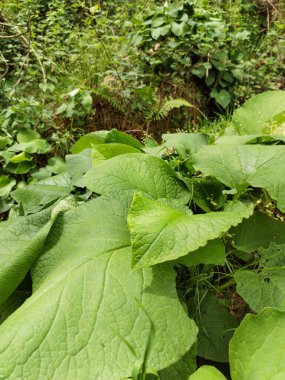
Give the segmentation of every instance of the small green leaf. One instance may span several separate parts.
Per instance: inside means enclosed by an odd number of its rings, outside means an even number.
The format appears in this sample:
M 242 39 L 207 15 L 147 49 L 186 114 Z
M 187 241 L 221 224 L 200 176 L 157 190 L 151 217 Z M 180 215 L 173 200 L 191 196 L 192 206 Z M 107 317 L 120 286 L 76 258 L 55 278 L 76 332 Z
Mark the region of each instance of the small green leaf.
M 164 17 L 156 17 L 158 18 L 153 18 L 151 22 L 151 26 L 154 28 L 158 27 L 165 23 L 165 21 L 166 21 Z
M 169 25 L 162 26 L 158 29 L 160 29 L 160 36 L 165 36 L 169 33 L 171 26 L 172 25 L 167 24 Z
M 10 197 L 6 198 L 1 198 L 0 196 L 0 214 L 6 212 L 10 210 L 14 203 L 14 201 L 9 198 Z
M 237 291 L 248 304 L 253 311 L 259 312 L 266 307 L 275 307 L 282 310 L 285 310 L 285 244 L 281 245 L 277 245 L 276 243 L 271 243 L 268 249 L 261 249 L 258 251 L 261 256 L 260 265 L 262 269 L 257 272 L 252 270 L 240 270 L 235 273 L 234 277 L 237 284 Z
M 210 366 L 202 366 L 192 375 L 190 376 L 189 380 L 226 380 L 226 379 L 222 373 L 214 367 Z
M 222 89 L 223 90 L 219 91 L 215 89 L 211 91 L 210 96 L 216 100 L 216 102 L 224 108 L 226 108 L 230 103 L 232 99 L 232 95 L 226 90 Z
M 9 161 L 16 164 L 17 163 L 23 162 L 26 161 L 30 161 L 34 158 L 31 155 L 24 152 L 21 153 L 16 155 L 11 158 L 10 159 Z
M 178 37 L 181 37 L 185 35 L 187 28 L 187 23 L 183 22 L 178 23 L 176 22 L 172 22 L 171 25 L 171 30 L 174 35 Z
M 203 211 L 209 212 L 217 210 L 223 207 L 228 197 L 223 193 L 224 185 L 220 182 L 214 179 L 194 178 L 192 184 L 193 182 L 193 199 L 194 203 L 200 207 Z
M 155 40 L 157 40 L 160 36 L 160 28 L 154 28 L 152 29 L 151 30 L 151 37 Z
M 0 150 L 4 149 L 9 145 L 11 145 L 13 141 L 7 136 L 0 136 Z
M 2 175 L 1 177 L 0 175 L 0 197 L 4 197 L 8 195 L 10 195 L 9 194 L 14 186 L 16 185 L 16 180 L 6 175 Z
M 23 151 L 27 153 L 33 154 L 35 153 L 40 154 L 44 154 L 49 152 L 51 148 L 49 144 L 43 139 L 37 139 L 27 143 L 23 143 L 19 144 L 16 146 L 17 150 Z
M 12 173 L 17 174 L 25 174 L 27 173 L 36 166 L 34 162 L 32 161 L 23 161 L 18 164 L 10 163 L 9 164 L 5 166 L 5 170 Z

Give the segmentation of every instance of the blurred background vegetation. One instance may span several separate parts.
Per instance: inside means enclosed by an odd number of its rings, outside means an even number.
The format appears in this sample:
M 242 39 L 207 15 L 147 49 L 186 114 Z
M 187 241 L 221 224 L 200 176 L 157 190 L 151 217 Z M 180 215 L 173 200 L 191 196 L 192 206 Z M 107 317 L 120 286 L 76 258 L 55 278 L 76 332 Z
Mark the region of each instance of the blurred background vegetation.
M 76 135 L 92 130 L 116 128 L 139 133 L 146 128 L 154 134 L 169 130 L 194 128 L 205 118 L 230 113 L 234 106 L 256 93 L 272 89 L 285 89 L 285 36 L 284 13 L 281 1 L 246 0 L 146 1 L 138 0 L 130 2 L 125 0 L 105 1 L 83 0 L 11 0 L 1 5 L 0 12 L 0 57 L 1 69 L 0 96 L 2 131 L 10 133 L 11 137 L 18 128 L 32 127 L 51 140 L 56 149 L 65 151 Z M 185 103 L 171 102 L 172 99 L 186 99 L 193 107 L 185 107 Z
M 76 0 L 10 0 L 0 5 L 0 176 L 12 176 L 24 176 L 45 164 L 52 155 L 64 156 L 73 142 L 81 135 L 90 131 L 116 128 L 142 138 L 147 134 L 157 137 L 166 131 L 208 129 L 213 127 L 213 120 L 221 117 L 220 128 L 226 125 L 230 114 L 235 107 L 254 94 L 272 89 L 285 89 L 285 7 L 283 1 L 271 0 L 182 0 L 178 1 L 116 0 L 110 1 Z

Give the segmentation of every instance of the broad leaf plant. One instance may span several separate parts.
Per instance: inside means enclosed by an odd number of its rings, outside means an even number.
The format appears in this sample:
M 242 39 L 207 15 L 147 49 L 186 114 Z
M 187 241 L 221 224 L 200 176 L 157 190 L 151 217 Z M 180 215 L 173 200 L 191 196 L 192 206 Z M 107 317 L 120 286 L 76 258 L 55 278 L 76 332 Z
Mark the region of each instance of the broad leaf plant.
M 280 91 L 259 95 L 234 113 L 231 126 L 219 139 L 200 133 L 180 133 L 164 135 L 162 144 L 142 143 L 131 136 L 115 130 L 89 133 L 75 143 L 65 161 L 65 170 L 11 193 L 14 205 L 7 221 L 0 223 L 0 379 L 96 379 L 100 380 L 147 379 L 187 380 L 226 379 L 216 367 L 202 366 L 196 371 L 196 355 L 216 362 L 229 363 L 232 380 L 280 380 L 285 378 L 285 227 L 284 223 L 285 201 L 285 135 L 284 131 L 285 93 Z M 242 321 L 230 313 L 228 303 L 222 296 L 222 289 L 232 289 L 248 307 L 248 313 Z M 207 286 L 199 286 L 194 274 L 212 273 Z M 188 291 L 181 284 L 185 278 L 190 283 Z M 22 147 L 35 142 L 20 142 L 23 153 L 28 151 Z M 12 186 L 2 177 L 3 186 Z M 233 271 L 233 262 L 240 264 Z

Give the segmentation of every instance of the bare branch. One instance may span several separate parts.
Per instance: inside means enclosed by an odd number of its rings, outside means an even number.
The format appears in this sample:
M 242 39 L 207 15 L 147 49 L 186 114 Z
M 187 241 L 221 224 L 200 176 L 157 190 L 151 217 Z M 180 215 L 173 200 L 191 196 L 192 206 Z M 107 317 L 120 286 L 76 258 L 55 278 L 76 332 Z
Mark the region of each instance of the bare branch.
M 0 35 L 0 39 L 4 39 L 15 38 L 23 35 L 27 33 L 27 32 L 28 31 L 12 35 Z

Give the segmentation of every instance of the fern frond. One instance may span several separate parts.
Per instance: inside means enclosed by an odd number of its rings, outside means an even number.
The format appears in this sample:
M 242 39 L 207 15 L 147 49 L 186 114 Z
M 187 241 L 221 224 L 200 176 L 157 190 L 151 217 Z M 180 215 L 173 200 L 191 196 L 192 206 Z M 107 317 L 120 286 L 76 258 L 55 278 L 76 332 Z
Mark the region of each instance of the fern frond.
M 156 105 L 153 109 L 149 111 L 148 116 L 147 115 L 148 122 L 157 121 L 167 117 L 170 112 L 174 109 L 180 108 L 184 106 L 190 107 L 194 107 L 189 102 L 184 99 L 180 98 L 176 98 L 178 99 L 172 99 L 166 100 L 162 106 L 160 106 Z

